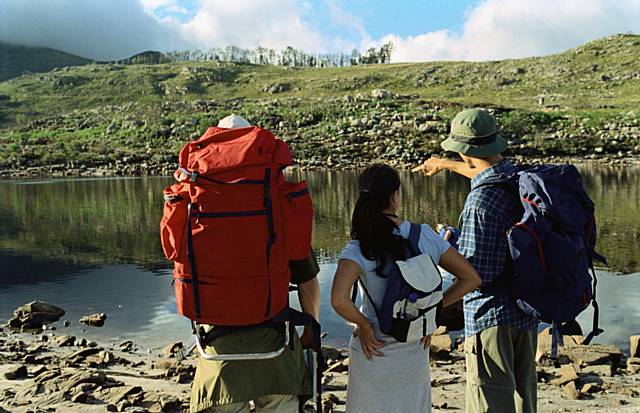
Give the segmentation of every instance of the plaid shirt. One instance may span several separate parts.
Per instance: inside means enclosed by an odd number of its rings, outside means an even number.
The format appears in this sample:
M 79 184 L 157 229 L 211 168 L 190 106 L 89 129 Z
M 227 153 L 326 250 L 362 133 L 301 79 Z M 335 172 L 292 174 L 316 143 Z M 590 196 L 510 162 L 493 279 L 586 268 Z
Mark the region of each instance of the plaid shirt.
M 487 178 L 501 174 L 511 175 L 517 171 L 510 161 L 505 159 L 476 175 L 471 181 L 471 191 L 467 197 L 461 216 L 461 234 L 459 242 L 460 253 L 467 258 L 479 274 L 483 282 L 481 289 L 470 292 L 464 297 L 465 336 L 469 337 L 487 328 L 499 325 L 510 325 L 523 330 L 529 330 L 537 327 L 538 321 L 522 312 L 510 296 L 507 288 L 499 288 L 504 265 L 508 248 L 505 234 L 511 224 L 519 218 L 511 210 L 515 202 L 512 196 L 498 186 L 485 186 L 478 188 Z M 486 287 L 493 286 L 491 293 Z

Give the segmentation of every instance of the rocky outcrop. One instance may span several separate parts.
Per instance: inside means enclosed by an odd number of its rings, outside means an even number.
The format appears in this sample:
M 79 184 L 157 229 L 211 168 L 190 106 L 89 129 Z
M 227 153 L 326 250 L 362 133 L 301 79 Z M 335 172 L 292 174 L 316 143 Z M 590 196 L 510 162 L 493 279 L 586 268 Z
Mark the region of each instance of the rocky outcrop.
M 88 316 L 84 316 L 78 321 L 82 324 L 95 327 L 100 327 L 104 326 L 107 316 L 105 313 L 95 313 L 97 314 L 86 315 Z
M 44 302 L 37 301 L 33 301 L 23 305 L 14 310 L 14 317 L 7 322 L 10 328 L 21 330 L 34 330 L 42 329 L 43 325 L 49 324 L 59 320 L 66 312 L 61 308 Z

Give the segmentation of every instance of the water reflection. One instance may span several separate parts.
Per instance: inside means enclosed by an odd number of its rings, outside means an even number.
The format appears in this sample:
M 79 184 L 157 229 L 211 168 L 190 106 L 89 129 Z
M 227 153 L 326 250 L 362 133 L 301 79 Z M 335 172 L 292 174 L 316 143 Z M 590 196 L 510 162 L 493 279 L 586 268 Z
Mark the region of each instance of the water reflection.
M 90 329 L 90 333 L 107 340 L 135 337 L 152 345 L 159 345 L 171 338 L 182 339 L 189 333 L 188 323 L 176 315 L 168 268 L 159 244 L 158 227 L 162 209 L 162 187 L 173 182 L 169 178 L 22 181 L 0 181 L 0 319 L 7 319 L 15 307 L 37 297 L 67 308 L 67 318 L 73 322 L 89 312 L 106 312 L 109 316 L 106 329 Z M 640 168 L 591 168 L 581 170 L 588 191 L 596 203 L 599 232 L 599 250 L 608 257 L 612 270 L 627 273 L 640 271 Z M 323 293 L 322 314 L 324 327 L 332 343 L 345 344 L 349 329 L 329 307 L 328 295 L 336 257 L 348 239 L 350 216 L 357 192 L 355 172 L 298 172 L 291 172 L 294 178 L 308 180 L 315 206 L 314 243 L 323 263 L 320 280 Z M 468 190 L 468 180 L 447 173 L 430 178 L 403 172 L 403 216 L 412 220 L 431 223 L 440 222 L 456 223 Z M 603 275 L 600 292 L 604 323 L 611 325 L 602 341 L 625 343 L 629 334 L 640 331 L 640 318 L 636 313 L 640 283 L 638 276 L 618 277 Z M 82 327 L 74 324 L 69 331 L 79 331 Z

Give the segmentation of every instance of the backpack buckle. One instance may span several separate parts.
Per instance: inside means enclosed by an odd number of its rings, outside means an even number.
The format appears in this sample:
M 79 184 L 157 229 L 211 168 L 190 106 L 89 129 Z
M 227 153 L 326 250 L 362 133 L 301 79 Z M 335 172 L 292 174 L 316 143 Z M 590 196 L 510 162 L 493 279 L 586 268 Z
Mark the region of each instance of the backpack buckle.
M 196 171 L 191 172 L 189 171 L 185 168 L 179 168 L 178 170 L 179 174 L 186 176 L 191 183 L 196 182 L 196 180 L 198 176 L 198 172 Z M 178 181 L 182 181 L 182 179 L 178 179 Z

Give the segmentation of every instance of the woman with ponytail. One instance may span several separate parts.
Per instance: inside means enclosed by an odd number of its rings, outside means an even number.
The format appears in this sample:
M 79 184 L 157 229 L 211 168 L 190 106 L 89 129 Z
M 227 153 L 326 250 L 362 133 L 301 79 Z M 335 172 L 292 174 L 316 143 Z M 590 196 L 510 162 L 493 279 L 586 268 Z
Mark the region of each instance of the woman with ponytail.
M 430 334 L 436 329 L 435 320 L 431 320 L 425 330 L 421 322 L 412 322 L 406 342 L 401 342 L 381 332 L 374 308 L 380 308 L 385 291 L 386 279 L 383 270 L 387 260 L 404 260 L 411 223 L 400 219 L 397 214 L 400 207 L 400 180 L 397 171 L 385 164 L 374 164 L 364 170 L 358 179 L 359 195 L 352 215 L 351 240 L 342 251 L 333 283 L 331 298 L 332 305 L 338 314 L 356 326 L 350 342 L 350 359 L 347 392 L 347 413 L 400 412 L 431 412 L 431 392 L 429 368 L 429 352 Z M 418 245 L 421 253 L 430 255 L 434 262 L 452 274 L 456 281 L 443 293 L 443 306 L 448 306 L 458 301 L 468 292 L 480 286 L 480 278 L 473 268 L 449 243 L 438 236 L 430 226 L 422 223 Z M 359 310 L 351 300 L 351 290 L 359 279 L 358 287 L 362 305 Z

